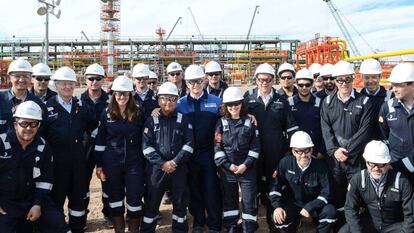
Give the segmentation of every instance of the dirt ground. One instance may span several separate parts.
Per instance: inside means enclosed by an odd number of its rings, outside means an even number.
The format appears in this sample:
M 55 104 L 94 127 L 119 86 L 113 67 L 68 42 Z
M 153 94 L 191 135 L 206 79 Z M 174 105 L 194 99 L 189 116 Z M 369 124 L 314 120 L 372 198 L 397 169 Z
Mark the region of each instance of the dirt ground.
M 101 212 L 102 208 L 101 195 L 101 189 L 99 180 L 94 175 L 91 183 L 90 194 L 90 198 L 89 211 L 87 223 L 87 228 L 86 232 L 105 233 L 110 233 L 114 232 L 113 229 L 107 228 L 104 223 L 103 216 Z M 171 232 L 171 215 L 172 205 L 161 205 L 160 210 L 161 210 L 162 218 L 158 223 L 156 233 L 164 233 Z M 268 232 L 266 221 L 264 208 L 260 205 L 258 219 L 259 225 L 259 229 L 256 233 L 263 233 Z M 313 230 L 308 230 L 312 228 L 310 222 L 305 222 L 298 232 L 309 233 L 316 232 Z M 189 220 L 189 226 L 191 226 L 191 216 L 188 212 L 187 216 Z

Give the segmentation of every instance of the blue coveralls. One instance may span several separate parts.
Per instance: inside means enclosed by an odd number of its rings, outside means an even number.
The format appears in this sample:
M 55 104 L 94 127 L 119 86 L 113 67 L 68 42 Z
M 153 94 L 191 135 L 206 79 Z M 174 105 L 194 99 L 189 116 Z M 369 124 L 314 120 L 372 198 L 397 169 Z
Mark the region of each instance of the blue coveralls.
M 47 89 L 46 93 L 44 97 L 37 97 L 45 103 L 52 97 L 58 94 L 56 92 L 51 90 L 52 89 L 47 88 Z M 28 91 L 32 94 L 35 95 L 35 92 L 33 87 Z
M 221 218 L 222 214 L 220 185 L 217 174 L 217 168 L 214 162 L 214 133 L 215 125 L 219 117 L 219 111 L 221 100 L 216 96 L 208 94 L 204 91 L 199 99 L 192 98 L 190 94 L 179 99 L 177 106 L 177 111 L 187 116 L 193 127 L 194 133 L 194 152 L 193 156 L 189 161 L 189 177 L 190 199 L 189 209 L 194 218 L 193 228 L 202 228 L 207 224 L 210 231 L 221 231 Z
M 391 164 L 395 170 L 399 171 L 409 177 L 412 183 L 414 180 L 414 108 L 409 113 L 397 98 L 393 98 L 382 105 L 379 115 L 379 124 L 382 134 L 382 139 L 387 141 L 390 147 L 391 160 Z
M 171 190 L 173 207 L 172 224 L 172 232 L 176 233 L 189 231 L 186 219 L 187 206 L 189 201 L 187 185 L 188 168 L 187 163 L 193 152 L 193 131 L 192 126 L 183 114 L 175 112 L 168 116 L 163 115 L 161 111 L 160 117 L 152 117 L 148 118 L 144 126 L 143 137 L 143 152 L 149 163 L 146 168 L 147 174 L 147 197 L 144 210 L 143 222 L 141 228 L 141 232 L 150 233 L 154 233 L 161 200 L 167 187 Z M 175 172 L 168 174 L 161 170 L 162 165 L 166 162 L 172 160 L 177 166 Z
M 262 200 L 266 207 L 267 215 L 266 214 L 268 226 L 273 228 L 272 217 L 272 213 L 273 209 L 268 198 L 269 189 L 274 171 L 277 169 L 278 163 L 288 150 L 288 136 L 294 133 L 299 128 L 296 123 L 292 114 L 287 100 L 273 89 L 272 88 L 273 98 L 272 97 L 266 106 L 262 99 L 258 94 L 258 89 L 256 88 L 245 93 L 245 98 L 248 108 L 248 113 L 254 115 L 257 121 L 260 136 L 261 154 L 258 161 L 258 191 L 261 196 Z
M 126 196 L 127 215 L 131 218 L 140 218 L 142 215 L 142 199 L 144 191 L 144 171 L 145 159 L 142 153 L 142 122 L 140 118 L 134 122 L 130 122 L 125 119 L 113 120 L 105 110 L 101 116 L 95 143 L 95 152 L 97 167 L 102 167 L 106 177 L 106 185 L 111 215 L 113 217 L 123 216 L 125 211 L 124 200 Z
M 141 98 L 137 92 L 134 93 L 134 97 L 136 102 L 139 106 L 142 111 L 143 115 L 143 123 L 149 117 L 154 109 L 158 107 L 158 102 L 154 93 L 154 91 L 148 88 L 144 100 Z
M 223 206 L 223 223 L 228 232 L 237 232 L 237 223 L 239 219 L 239 184 L 242 195 L 243 211 L 242 215 L 243 223 L 243 232 L 248 233 L 255 232 L 258 226 L 257 221 L 257 185 L 256 162 L 259 156 L 260 150 L 259 134 L 257 129 L 251 122 L 250 117 L 245 116 L 235 120 L 222 117 L 216 124 L 215 145 L 215 162 L 219 169 L 220 179 L 222 188 Z M 245 164 L 247 168 L 243 174 L 235 174 L 229 170 L 231 164 L 238 165 Z
M 279 163 L 275 178 L 269 194 L 273 208 L 283 208 L 287 214 L 283 224 L 279 224 L 275 223 L 277 228 L 281 229 L 282 232 L 287 232 L 292 233 L 296 232 L 300 221 L 300 212 L 303 208 L 309 213 L 317 224 L 317 232 L 322 233 L 327 233 L 331 232 L 331 224 L 336 221 L 336 212 L 335 208 L 330 202 L 333 196 L 332 189 L 332 178 L 329 173 L 327 165 L 323 161 L 312 159 L 306 169 L 300 168 L 296 159 L 294 156 L 285 156 Z
M 86 222 L 84 198 L 86 194 L 86 190 L 85 185 L 86 181 L 86 152 L 83 143 L 83 137 L 85 132 L 90 132 L 96 128 L 97 124 L 93 110 L 86 105 L 82 105 L 82 102 L 73 97 L 70 114 L 59 102 L 57 95 L 48 100 L 46 104 L 48 115 L 44 127 L 44 132 L 45 138 L 50 144 L 54 157 L 54 176 L 55 180 L 52 192 L 52 198 L 58 207 L 62 212 L 66 197 L 69 199 L 68 207 L 69 211 L 69 222 L 72 232 L 83 232 Z
M 52 154 L 48 145 L 43 138 L 36 136 L 31 144 L 29 144 L 25 150 L 23 150 L 16 136 L 14 129 L 5 134 L 0 134 L 0 206 L 7 214 L 0 214 L 0 233 L 13 233 L 18 232 L 26 233 L 32 229 L 27 229 L 27 225 L 31 224 L 25 219 L 32 206 L 37 205 L 41 206 L 41 215 L 38 220 L 40 232 L 51 233 L 65 233 L 70 230 L 65 221 L 63 213 L 59 211 L 49 197 L 49 193 L 53 186 L 53 163 Z M 18 231 L 23 227 L 24 231 Z
M 46 109 L 45 105 L 39 98 L 27 91 L 27 95 L 25 100 L 20 100 L 15 97 L 12 92 L 10 88 L 8 91 L 6 91 L 0 92 L 0 133 L 6 133 L 9 129 L 13 128 L 13 115 L 16 109 L 17 105 L 25 101 L 29 101 L 29 100 L 33 101 L 38 104 L 41 108 L 43 112 L 42 117 L 44 119 L 46 119 Z M 43 128 L 42 123 L 41 126 L 40 130 Z
M 325 145 L 323 140 L 320 119 L 320 114 L 321 98 L 311 95 L 309 101 L 307 102 L 302 101 L 298 95 L 294 95 L 287 99 L 293 116 L 300 129 L 304 131 L 310 135 L 313 143 L 314 143 L 313 154 L 315 157 L 319 153 L 326 155 Z
M 221 81 L 220 82 L 219 87 L 220 88 L 216 89 L 212 87 L 207 83 L 205 88 L 204 88 L 208 94 L 211 94 L 216 96 L 222 99 L 224 91 L 228 88 L 228 86 L 225 82 Z
M 85 133 L 84 136 L 84 143 L 86 150 L 87 165 L 86 170 L 86 190 L 87 192 L 85 198 L 85 208 L 88 209 L 90 192 L 89 191 L 90 183 L 92 176 L 96 163 L 94 154 L 95 140 L 97 132 L 96 128 L 91 134 Z M 97 100 L 93 101 L 89 96 L 87 89 L 80 97 L 80 99 L 84 105 L 88 105 L 92 109 L 94 109 L 95 114 L 96 118 L 96 122 L 98 122 L 101 115 L 105 110 L 107 106 L 109 101 L 109 97 L 107 93 L 103 90 L 101 90 L 101 94 Z M 109 216 L 109 210 L 108 197 L 106 193 L 106 183 L 101 182 L 102 192 L 102 199 L 103 207 L 102 212 L 105 216 Z

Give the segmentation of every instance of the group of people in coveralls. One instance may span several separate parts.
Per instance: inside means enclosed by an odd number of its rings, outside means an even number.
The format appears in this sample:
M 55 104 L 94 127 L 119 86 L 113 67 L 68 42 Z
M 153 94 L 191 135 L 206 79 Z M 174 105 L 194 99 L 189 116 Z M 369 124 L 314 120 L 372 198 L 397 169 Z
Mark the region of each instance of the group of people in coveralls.
M 264 63 L 257 67 L 254 75 L 257 86 L 243 94 L 238 87 L 229 87 L 223 80 L 224 73 L 220 64 L 215 61 L 209 62 L 203 67 L 193 64 L 184 69 L 174 61 L 167 66 L 168 81 L 156 88 L 157 79 L 146 64 L 139 63 L 133 67 L 131 77 L 120 76 L 115 79 L 108 94 L 102 87 L 106 75 L 103 67 L 98 64 L 89 65 L 84 73 L 87 89 L 79 98 L 74 96 L 77 79 L 75 71 L 68 67 L 61 67 L 53 74 L 46 64 L 39 63 L 33 67 L 25 59 L 17 59 L 10 64 L 8 72 L 12 87 L 0 94 L 0 233 L 54 232 L 85 232 L 88 212 L 90 182 L 94 169 L 102 185 L 103 213 L 108 224 L 112 224 L 115 232 L 149 233 L 156 232 L 160 205 L 165 192 L 169 192 L 173 207 L 171 232 L 255 232 L 258 228 L 258 205 L 266 207 L 266 221 L 269 232 L 298 232 L 302 221 L 307 219 L 314 224 L 317 232 L 414 232 L 414 201 L 412 185 L 414 180 L 414 66 L 410 63 L 402 63 L 394 67 L 388 80 L 392 85 L 392 92 L 379 85 L 382 71 L 380 62 L 373 59 L 364 60 L 358 69 L 364 81 L 364 88 L 358 92 L 353 87 L 355 72 L 353 64 L 342 60 L 335 64 L 315 64 L 297 71 L 290 63 L 281 64 L 276 71 L 272 65 Z M 192 227 L 187 224 L 187 209 L 192 217 Z M 67 214 L 63 207 L 68 199 Z M 273 86 L 278 83 L 281 89 L 276 90 Z M 30 80 L 34 86 L 28 90 Z M 54 84 L 48 85 L 52 76 Z M 240 193 L 242 205 L 239 209 Z

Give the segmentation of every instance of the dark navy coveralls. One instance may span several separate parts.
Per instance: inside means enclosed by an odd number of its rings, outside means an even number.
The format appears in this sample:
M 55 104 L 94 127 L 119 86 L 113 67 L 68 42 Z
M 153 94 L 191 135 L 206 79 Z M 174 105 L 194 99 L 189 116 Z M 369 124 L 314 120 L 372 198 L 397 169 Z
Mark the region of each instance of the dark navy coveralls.
M 179 99 L 177 106 L 177 111 L 187 116 L 193 127 L 194 132 L 194 153 L 192 157 L 189 161 L 189 177 L 190 199 L 189 209 L 194 218 L 193 228 L 203 227 L 206 223 L 210 231 L 221 231 L 221 218 L 222 214 L 220 185 L 217 174 L 217 168 L 214 162 L 214 133 L 215 125 L 219 117 L 219 109 L 222 101 L 216 96 L 208 94 L 204 91 L 202 96 L 198 99 L 194 98 L 189 94 Z
M 4 91 L 0 92 L 0 133 L 6 133 L 9 129 L 13 128 L 13 115 L 16 109 L 19 104 L 25 101 L 29 101 L 29 100 L 33 101 L 41 107 L 43 113 L 42 115 L 42 119 L 46 119 L 46 109 L 45 105 L 39 98 L 27 91 L 27 95 L 25 100 L 20 100 L 15 97 L 12 93 L 11 89 L 7 90 L 9 91 Z M 41 123 L 40 131 L 41 131 L 43 127 Z
M 7 214 L 0 214 L 0 233 L 13 233 L 17 232 L 28 233 L 26 216 L 33 205 L 39 205 L 41 208 L 41 217 L 37 220 L 40 232 L 53 233 L 65 233 L 70 230 L 65 221 L 63 213 L 59 211 L 48 195 L 53 187 L 53 161 L 52 154 L 48 145 L 43 138 L 36 136 L 31 144 L 30 143 L 24 151 L 21 146 L 13 129 L 6 134 L 0 134 L 0 206 Z M 18 231 L 23 224 L 25 231 Z
M 312 217 L 314 222 L 317 222 L 317 232 L 322 233 L 330 233 L 332 223 L 336 221 L 336 211 L 334 206 L 330 203 L 333 196 L 332 189 L 332 179 L 328 170 L 326 163 L 320 160 L 312 159 L 308 167 L 304 171 L 300 168 L 294 156 L 285 156 L 279 163 L 277 174 L 269 194 L 273 208 L 283 208 L 286 213 L 286 218 L 284 224 L 279 224 L 275 223 L 277 228 L 281 229 L 284 232 L 296 232 L 301 218 L 300 211 L 304 208 Z
M 143 135 L 143 154 L 149 162 L 146 169 L 147 173 L 147 196 L 144 211 L 143 222 L 141 226 L 141 232 L 150 233 L 155 233 L 157 217 L 159 213 L 159 207 L 164 193 L 167 188 L 171 191 L 171 197 L 173 206 L 172 221 L 172 232 L 176 233 L 188 231 L 188 227 L 186 217 L 187 208 L 189 201 L 187 185 L 188 168 L 187 163 L 191 157 L 193 152 L 193 130 L 191 125 L 185 115 L 175 112 L 168 116 L 163 115 L 160 111 L 160 117 L 152 117 L 148 118 L 144 126 Z M 166 162 L 172 160 L 177 166 L 175 172 L 168 174 L 161 170 L 162 165 Z
M 328 161 L 331 167 L 334 180 L 334 188 L 335 194 L 333 202 L 339 212 L 337 226 L 341 225 L 344 221 L 343 206 L 345 202 L 346 190 L 349 181 L 355 173 L 357 173 L 365 167 L 365 163 L 362 157 L 365 146 L 372 138 L 372 130 L 373 108 L 369 97 L 363 95 L 353 90 L 350 97 L 344 104 L 338 97 L 338 92 L 328 96 L 322 101 L 321 112 L 321 122 L 322 132 L 326 147 L 328 156 Z M 340 162 L 335 158 L 334 153 L 340 147 L 345 148 L 348 152 L 348 159 L 344 162 Z
M 70 113 L 58 102 L 58 94 L 47 101 L 46 105 L 48 113 L 44 128 L 44 132 L 45 138 L 51 147 L 54 158 L 54 186 L 52 192 L 52 198 L 55 202 L 57 206 L 62 212 L 66 197 L 69 199 L 68 207 L 69 211 L 69 224 L 73 233 L 78 232 L 83 232 L 86 223 L 84 198 L 86 194 L 86 190 L 85 186 L 86 180 L 86 152 L 83 143 L 83 137 L 85 132 L 90 132 L 96 128 L 97 124 L 94 112 L 86 105 L 82 105 L 82 102 L 72 96 L 72 105 Z
M 372 133 L 373 137 L 373 140 L 381 140 L 382 137 L 378 121 L 379 112 L 383 104 L 394 97 L 394 93 L 390 90 L 386 90 L 383 86 L 380 86 L 376 93 L 371 93 L 365 88 L 362 89 L 360 93 L 364 95 L 369 97 L 371 101 L 373 109 L 373 129 Z
M 142 111 L 143 115 L 143 119 L 142 117 L 143 123 L 149 117 L 154 109 L 158 107 L 158 102 L 154 93 L 154 91 L 148 88 L 147 91 L 147 92 L 145 97 L 143 101 L 137 92 L 134 92 L 134 95 L 133 93 L 136 102 L 139 106 Z
M 379 124 L 382 134 L 382 139 L 387 141 L 390 148 L 391 160 L 391 164 L 395 170 L 399 171 L 409 177 L 412 182 L 414 182 L 414 108 L 409 112 L 405 109 L 401 102 L 397 98 L 393 98 L 382 105 L 379 115 Z
M 37 97 L 40 99 L 45 103 L 52 97 L 58 94 L 56 92 L 51 90 L 52 89 L 47 88 L 46 95 L 45 95 L 43 100 L 41 97 Z M 35 95 L 35 92 L 33 87 L 28 91 L 32 94 Z
M 348 224 L 341 228 L 340 233 L 363 233 L 367 232 L 372 233 L 410 233 L 414 232 L 414 225 L 413 204 L 414 202 L 412 185 L 406 177 L 399 172 L 389 170 L 383 179 L 380 185 L 375 186 L 367 170 L 363 169 L 360 173 L 355 174 L 351 180 L 348 189 L 345 206 L 345 213 Z M 361 214 L 361 207 L 365 209 Z
M 111 216 L 123 216 L 125 211 L 124 200 L 126 196 L 127 215 L 131 218 L 140 218 L 142 215 L 142 199 L 144 192 L 144 175 L 145 159 L 142 153 L 142 123 L 141 118 L 134 122 L 130 122 L 124 119 L 117 120 L 111 119 L 108 113 L 105 110 L 102 114 L 95 143 L 95 152 L 97 167 L 102 167 L 107 179 L 104 183 L 106 183 L 107 193 L 109 197 L 109 204 L 111 212 Z M 138 117 L 142 117 L 140 112 Z
M 323 139 L 322 134 L 320 119 L 320 111 L 321 99 L 312 95 L 310 97 L 309 102 L 302 101 L 298 95 L 294 95 L 287 99 L 293 115 L 295 120 L 298 125 L 300 129 L 304 131 L 310 135 L 313 143 L 314 143 L 313 152 L 314 157 L 319 153 L 326 155 L 326 151 Z
M 258 226 L 257 221 L 257 185 L 256 162 L 259 157 L 260 149 L 259 134 L 257 129 L 251 122 L 250 117 L 246 116 L 237 119 L 228 119 L 223 117 L 217 122 L 216 126 L 215 162 L 219 169 L 220 179 L 222 187 L 223 207 L 223 223 L 228 232 L 237 232 L 236 227 L 240 216 L 239 209 L 239 184 L 242 195 L 243 211 L 242 215 L 243 223 L 243 232 L 255 232 Z M 235 174 L 229 170 L 231 164 L 238 165 L 245 164 L 247 168 L 243 174 Z
M 221 81 L 220 82 L 219 87 L 220 88 L 216 89 L 212 87 L 207 83 L 205 88 L 204 89 L 208 92 L 206 93 L 211 94 L 216 96 L 222 99 L 224 91 L 228 88 L 228 86 L 225 82 Z
M 248 113 L 254 115 L 257 121 L 260 136 L 261 154 L 258 161 L 258 191 L 262 197 L 267 209 L 267 223 L 272 225 L 272 213 L 273 209 L 267 196 L 269 191 L 273 174 L 277 167 L 279 160 L 285 155 L 288 150 L 288 135 L 292 135 L 300 127 L 298 127 L 290 110 L 290 107 L 285 97 L 281 96 L 272 88 L 273 97 L 265 107 L 265 105 L 261 97 L 259 97 L 258 88 L 247 91 L 244 97 L 248 107 Z
M 93 173 L 96 163 L 94 154 L 95 140 L 97 133 L 97 128 L 90 133 L 91 134 L 85 133 L 84 136 L 84 143 L 86 150 L 87 165 L 86 168 L 86 190 L 87 192 L 85 198 L 85 208 L 88 209 L 89 201 L 90 197 L 89 188 Z M 81 94 L 80 99 L 84 105 L 88 105 L 90 109 L 94 109 L 95 116 L 96 118 L 96 122 L 99 122 L 101 114 L 105 111 L 109 101 L 109 97 L 107 93 L 103 90 L 101 90 L 101 95 L 95 101 L 90 98 L 87 90 Z M 105 216 L 109 216 L 109 210 L 108 197 L 106 193 L 106 183 L 101 182 L 102 192 L 102 199 L 103 207 L 102 212 Z

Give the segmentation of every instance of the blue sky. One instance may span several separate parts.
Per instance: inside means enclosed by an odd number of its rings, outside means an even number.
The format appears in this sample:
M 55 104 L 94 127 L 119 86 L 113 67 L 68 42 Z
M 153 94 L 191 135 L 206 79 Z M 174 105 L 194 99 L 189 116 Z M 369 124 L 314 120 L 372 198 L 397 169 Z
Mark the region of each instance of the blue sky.
M 121 0 L 121 38 L 128 38 L 156 38 L 155 31 L 158 25 L 164 28 L 168 33 L 179 16 L 184 18 L 174 31 L 173 37 L 181 37 L 188 38 L 198 34 L 187 8 L 191 7 L 201 31 L 205 37 L 214 36 L 234 36 L 245 37 L 247 32 L 255 5 L 260 5 L 259 12 L 254 23 L 251 34 L 278 36 L 283 39 L 298 39 L 305 41 L 313 38 L 317 34 L 343 37 L 326 4 L 323 0 L 202 0 Z M 383 51 L 397 50 L 414 48 L 414 0 L 403 0 L 399 1 L 391 0 L 332 0 L 335 4 L 352 24 L 356 27 L 373 48 Z M 62 14 L 60 20 L 51 16 L 50 25 L 50 39 L 84 40 L 80 32 L 83 30 L 90 38 L 98 38 L 100 27 L 99 12 L 100 0 L 62 0 L 60 7 Z M 36 15 L 37 0 L 14 0 L 12 1 L 3 1 L 0 11 L 2 18 L 0 22 L 0 40 L 12 40 L 13 34 L 17 39 L 28 40 L 42 40 L 44 33 L 44 18 Z M 348 26 L 358 47 L 362 54 L 370 54 L 370 50 L 364 41 Z

